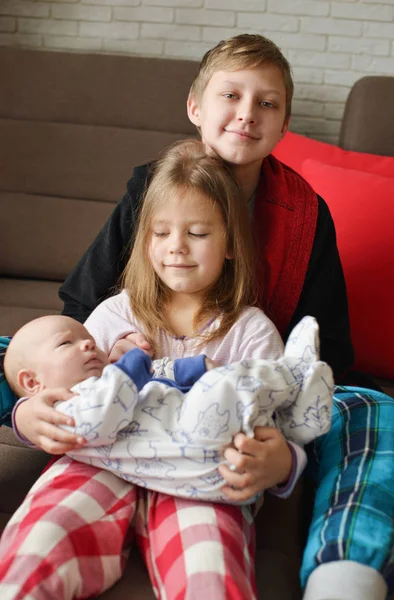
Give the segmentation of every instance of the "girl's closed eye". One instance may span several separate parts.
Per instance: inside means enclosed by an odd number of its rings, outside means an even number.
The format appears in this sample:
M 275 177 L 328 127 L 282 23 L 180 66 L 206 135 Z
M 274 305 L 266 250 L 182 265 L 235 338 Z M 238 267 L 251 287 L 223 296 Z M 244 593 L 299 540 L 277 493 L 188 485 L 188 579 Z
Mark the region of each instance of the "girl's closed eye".
M 158 237 L 164 237 L 169 235 L 168 232 L 154 231 L 152 232 L 153 236 Z
M 193 232 L 189 231 L 189 235 L 196 238 L 204 238 L 208 236 L 210 234 L 206 233 L 201 233 Z

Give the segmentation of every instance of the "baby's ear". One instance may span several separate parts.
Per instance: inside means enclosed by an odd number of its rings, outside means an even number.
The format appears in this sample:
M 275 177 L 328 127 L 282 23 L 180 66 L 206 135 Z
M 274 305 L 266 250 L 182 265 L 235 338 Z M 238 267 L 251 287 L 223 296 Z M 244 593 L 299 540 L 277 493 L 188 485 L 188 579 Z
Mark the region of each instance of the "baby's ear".
M 23 369 L 18 372 L 17 381 L 19 388 L 26 392 L 26 395 L 31 396 L 39 392 L 42 388 L 41 383 L 37 380 L 34 372 L 27 369 Z

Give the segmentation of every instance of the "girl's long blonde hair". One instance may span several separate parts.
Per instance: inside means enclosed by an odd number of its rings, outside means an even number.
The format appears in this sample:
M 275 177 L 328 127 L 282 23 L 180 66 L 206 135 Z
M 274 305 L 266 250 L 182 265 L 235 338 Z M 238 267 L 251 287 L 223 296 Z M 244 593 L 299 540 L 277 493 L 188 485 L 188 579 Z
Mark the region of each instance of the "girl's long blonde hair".
M 223 218 L 228 251 L 233 258 L 226 259 L 219 279 L 207 292 L 194 318 L 193 327 L 195 331 L 212 317 L 221 316 L 220 324 L 217 329 L 201 339 L 201 344 L 224 336 L 236 321 L 244 307 L 256 303 L 256 293 L 254 276 L 253 251 L 254 246 L 247 206 L 230 168 L 217 156 L 207 154 L 202 143 L 196 140 L 191 139 L 179 142 L 170 147 L 156 164 L 151 182 L 145 194 L 136 230 L 134 245 L 122 277 L 122 286 L 128 294 L 132 311 L 143 327 L 147 338 L 154 347 L 158 330 L 163 329 L 174 335 L 166 315 L 166 306 L 172 293 L 156 274 L 152 266 L 149 253 L 152 232 L 151 225 L 155 211 L 181 190 L 185 193 L 189 190 L 200 193 L 220 208 Z

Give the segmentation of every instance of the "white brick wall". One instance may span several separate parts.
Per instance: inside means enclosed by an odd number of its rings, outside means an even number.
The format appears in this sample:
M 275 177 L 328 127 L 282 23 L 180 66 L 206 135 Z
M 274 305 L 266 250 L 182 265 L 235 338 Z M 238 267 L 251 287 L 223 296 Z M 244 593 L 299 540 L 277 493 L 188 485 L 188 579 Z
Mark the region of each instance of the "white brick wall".
M 0 45 L 9 45 L 60 50 L 120 53 L 199 60 L 205 51 L 221 39 L 243 32 L 260 33 L 276 41 L 292 64 L 296 89 L 293 107 L 291 130 L 336 143 L 345 100 L 353 83 L 364 75 L 379 74 L 394 75 L 394 0 L 123 0 L 0 0 Z

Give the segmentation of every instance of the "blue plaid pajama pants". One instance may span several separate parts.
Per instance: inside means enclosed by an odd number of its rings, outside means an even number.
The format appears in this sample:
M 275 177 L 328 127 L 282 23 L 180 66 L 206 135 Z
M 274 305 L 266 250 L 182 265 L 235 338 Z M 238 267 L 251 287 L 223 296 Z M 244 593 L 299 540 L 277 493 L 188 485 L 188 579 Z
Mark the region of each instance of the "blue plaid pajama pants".
M 350 560 L 373 567 L 381 573 L 386 580 L 390 590 L 394 590 L 394 399 L 382 393 L 361 388 L 336 387 L 334 398 L 331 430 L 311 445 L 309 470 L 313 472 L 317 486 L 313 514 L 301 570 L 301 581 L 304 588 L 311 572 L 322 563 L 343 560 Z

